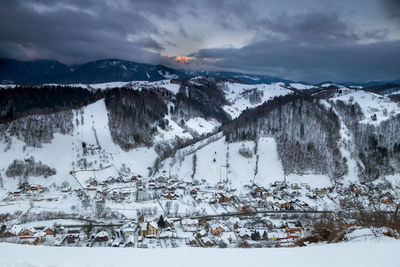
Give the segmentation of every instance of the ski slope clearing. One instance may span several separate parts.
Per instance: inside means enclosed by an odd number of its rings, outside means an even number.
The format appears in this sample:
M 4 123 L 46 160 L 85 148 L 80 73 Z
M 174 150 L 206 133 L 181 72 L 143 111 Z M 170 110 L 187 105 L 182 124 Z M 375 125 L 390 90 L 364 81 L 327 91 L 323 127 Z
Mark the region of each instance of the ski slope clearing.
M 352 267 L 356 266 L 369 267 L 383 266 L 388 267 L 399 266 L 397 253 L 400 249 L 400 242 L 393 240 L 380 241 L 368 241 L 324 245 L 319 245 L 302 248 L 241 249 L 198 249 L 194 248 L 174 249 L 138 249 L 128 248 L 124 249 L 118 248 L 84 248 L 29 246 L 0 243 L 0 265 L 5 267 L 12 266 L 55 266 L 73 267 L 86 266 L 144 266 L 202 266 L 259 266 L 261 262 L 265 262 L 265 266 L 297 266 L 318 267 L 322 266 L 329 267 Z
M 211 139 L 203 140 L 204 145 L 192 146 L 178 150 L 175 156 L 162 162 L 162 167 L 159 173 L 167 173 L 181 181 L 190 182 L 193 180 L 200 180 L 205 179 L 210 185 L 214 185 L 221 181 L 225 182 L 225 186 L 234 188 L 241 192 L 244 185 L 255 183 L 260 186 L 266 186 L 277 181 L 295 183 L 307 183 L 312 188 L 319 188 L 332 186 L 332 182 L 327 175 L 305 174 L 292 174 L 285 176 L 282 164 L 278 154 L 276 140 L 271 137 L 263 137 L 258 140 L 258 148 L 256 154 L 255 151 L 256 142 L 252 141 L 244 141 L 231 143 L 227 143 L 224 139 L 216 135 Z M 242 151 L 248 151 L 249 156 L 239 153 Z

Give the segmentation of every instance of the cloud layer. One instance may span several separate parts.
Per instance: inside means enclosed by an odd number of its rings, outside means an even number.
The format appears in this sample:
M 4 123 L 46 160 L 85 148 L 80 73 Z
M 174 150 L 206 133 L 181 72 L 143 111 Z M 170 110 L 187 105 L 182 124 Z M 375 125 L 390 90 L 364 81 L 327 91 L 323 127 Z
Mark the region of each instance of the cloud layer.
M 226 0 L 217 1 L 207 0 L 181 1 L 177 0 L 128 0 L 108 1 L 88 0 L 2 0 L 0 4 L 0 56 L 26 60 L 35 59 L 56 59 L 69 64 L 105 58 L 118 58 L 150 63 L 166 63 L 164 56 L 187 55 L 195 57 L 204 64 L 204 68 L 221 69 L 275 75 L 285 78 L 315 82 L 324 80 L 347 81 L 359 81 L 400 79 L 400 3 L 396 0 L 358 0 L 350 1 L 302 0 L 296 1 L 284 0 L 254 1 Z

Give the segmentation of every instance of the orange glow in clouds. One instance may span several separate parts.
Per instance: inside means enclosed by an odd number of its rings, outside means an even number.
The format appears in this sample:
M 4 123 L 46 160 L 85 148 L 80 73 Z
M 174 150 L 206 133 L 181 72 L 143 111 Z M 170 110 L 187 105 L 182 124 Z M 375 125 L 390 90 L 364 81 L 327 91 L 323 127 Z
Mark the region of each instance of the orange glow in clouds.
M 191 57 L 181 56 L 177 56 L 173 58 L 173 61 L 176 63 L 182 64 L 186 64 L 193 60 L 193 58 Z

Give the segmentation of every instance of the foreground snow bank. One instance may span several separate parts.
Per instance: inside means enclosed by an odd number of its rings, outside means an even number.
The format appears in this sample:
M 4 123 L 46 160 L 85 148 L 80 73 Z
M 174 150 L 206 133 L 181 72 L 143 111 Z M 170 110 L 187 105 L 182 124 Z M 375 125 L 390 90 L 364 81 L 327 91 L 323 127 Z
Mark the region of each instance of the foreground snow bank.
M 387 267 L 399 265 L 397 253 L 400 249 L 400 242 L 395 240 L 385 241 L 380 242 L 374 241 L 355 242 L 326 245 L 320 245 L 301 248 L 241 249 L 202 249 L 198 248 L 158 249 L 110 248 L 86 248 L 52 247 L 17 245 L 0 243 L 0 266 L 124 266 L 212 266 L 297 266 L 317 267 L 324 266 L 352 267 L 357 266 L 370 267 L 383 266 Z

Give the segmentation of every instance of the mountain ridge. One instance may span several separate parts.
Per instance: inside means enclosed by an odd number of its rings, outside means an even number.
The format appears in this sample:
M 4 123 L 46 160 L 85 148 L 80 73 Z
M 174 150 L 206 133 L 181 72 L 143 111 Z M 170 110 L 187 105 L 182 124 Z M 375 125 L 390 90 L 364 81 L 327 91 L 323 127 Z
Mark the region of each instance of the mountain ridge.
M 124 81 L 154 81 L 173 78 L 180 79 L 199 76 L 203 75 L 221 78 L 233 79 L 250 84 L 271 83 L 280 82 L 289 83 L 293 83 L 293 80 L 268 75 L 223 71 L 196 71 L 173 68 L 158 64 L 139 63 L 132 61 L 120 59 L 102 59 L 88 62 L 81 64 L 66 65 L 56 60 L 42 60 L 22 61 L 6 58 L 0 58 L 0 83 L 5 84 L 9 83 L 26 84 L 61 83 L 63 84 L 74 83 L 81 83 L 85 84 Z M 353 86 L 357 85 L 366 86 L 378 86 L 389 83 L 399 83 L 400 80 L 392 80 L 390 81 L 358 82 L 322 82 L 314 83 L 299 81 L 296 83 L 308 84 L 318 86 L 327 83 L 331 83 L 342 84 L 346 86 Z

